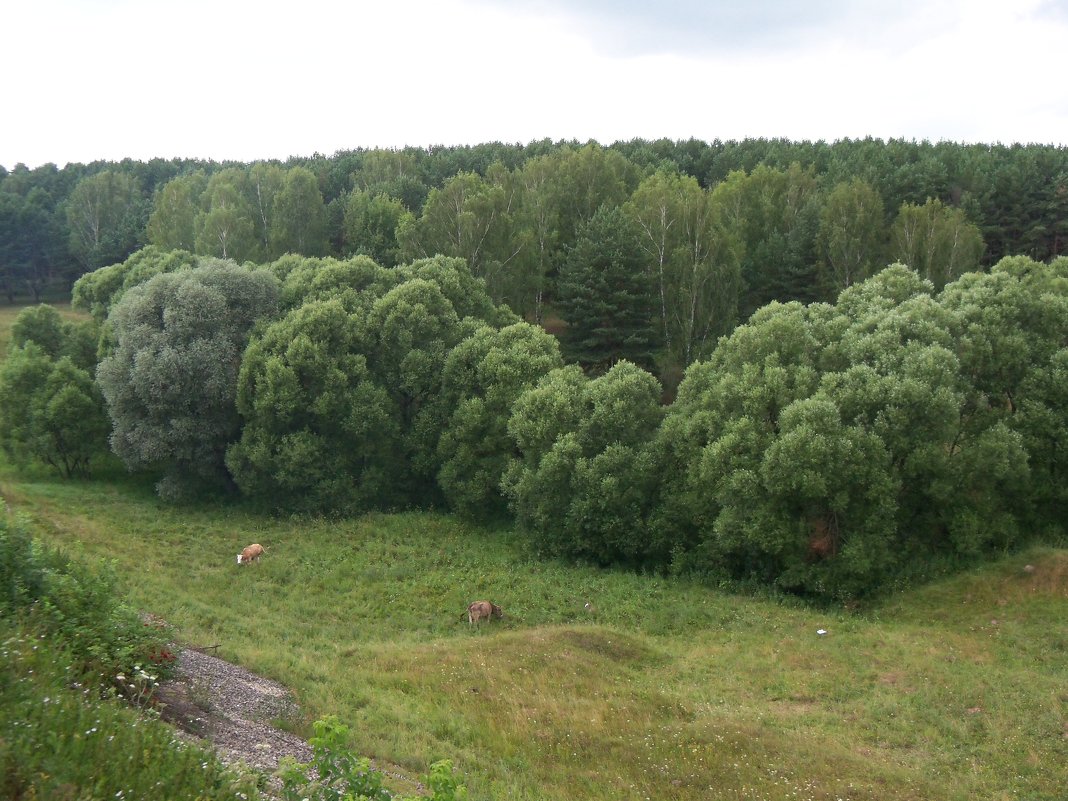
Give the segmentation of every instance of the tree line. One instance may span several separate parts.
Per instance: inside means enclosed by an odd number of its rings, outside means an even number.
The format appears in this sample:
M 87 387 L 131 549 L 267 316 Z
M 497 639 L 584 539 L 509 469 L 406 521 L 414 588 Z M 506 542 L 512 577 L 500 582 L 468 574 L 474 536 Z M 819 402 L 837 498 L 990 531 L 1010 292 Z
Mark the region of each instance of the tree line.
M 109 447 L 131 469 L 156 475 L 160 497 L 178 500 L 209 492 L 243 496 L 273 511 L 352 514 L 370 509 L 447 508 L 476 519 L 510 518 L 540 553 L 773 585 L 789 591 L 840 599 L 876 591 L 930 560 L 959 560 L 1064 533 L 1068 431 L 1068 261 L 1005 257 L 985 272 L 968 272 L 943 285 L 899 263 L 843 288 L 832 302 L 771 301 L 688 366 L 673 403 L 663 404 L 663 385 L 652 372 L 625 358 L 582 369 L 552 335 L 497 301 L 466 259 L 437 255 L 386 268 L 364 254 L 342 259 L 288 254 L 259 266 L 149 246 L 124 261 L 84 275 L 74 287 L 74 303 L 92 315 L 89 323 L 67 323 L 48 305 L 21 312 L 0 375 L 0 443 L 12 460 L 40 460 L 75 475 Z M 583 286 L 581 263 L 635 254 L 620 232 L 626 212 L 601 205 L 576 235 L 602 245 L 588 252 L 576 246 L 560 282 Z
M 1068 149 L 1041 145 L 974 145 L 869 139 L 825 143 L 756 139 L 724 142 L 637 140 L 611 144 L 555 142 L 350 151 L 250 164 L 163 159 L 0 169 L 0 289 L 9 297 L 39 294 L 54 280 L 70 283 L 84 272 L 121 261 L 146 244 L 261 264 L 287 252 L 342 258 L 363 253 L 386 267 L 439 253 L 466 258 L 475 274 L 486 279 L 493 297 L 536 319 L 556 289 L 556 280 L 579 229 L 602 206 L 625 208 L 642 233 L 650 268 L 681 271 L 679 249 L 690 248 L 690 261 L 739 262 L 739 320 L 770 299 L 827 300 L 878 265 L 901 259 L 923 270 L 917 259 L 928 259 L 935 283 L 976 263 L 987 266 L 1012 253 L 1044 261 L 1062 254 L 1068 226 Z M 715 238 L 715 254 L 703 252 L 700 225 L 725 226 L 729 239 Z M 948 228 L 967 232 L 967 242 L 947 254 Z M 701 209 L 697 190 L 720 195 Z M 975 230 L 985 245 L 976 257 Z M 690 223 L 673 222 L 678 214 L 689 215 Z M 668 231 L 657 231 L 657 213 Z

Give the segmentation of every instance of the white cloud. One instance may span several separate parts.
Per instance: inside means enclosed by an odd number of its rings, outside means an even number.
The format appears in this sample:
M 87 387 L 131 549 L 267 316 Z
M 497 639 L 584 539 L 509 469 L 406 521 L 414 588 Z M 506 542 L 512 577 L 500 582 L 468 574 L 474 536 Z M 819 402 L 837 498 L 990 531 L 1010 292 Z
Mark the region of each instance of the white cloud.
M 1059 54 L 1068 35 L 1068 16 L 1042 0 L 887 4 L 882 2 L 730 3 L 611 4 L 596 1 L 503 3 L 498 0 L 412 0 L 402 3 L 246 0 L 89 0 L 40 0 L 0 11 L 6 45 L 0 50 L 5 124 L 0 130 L 0 164 L 185 156 L 247 160 L 369 147 L 552 139 L 735 138 L 750 136 L 833 139 L 866 136 L 991 141 L 1067 142 L 1068 87 L 1059 77 Z

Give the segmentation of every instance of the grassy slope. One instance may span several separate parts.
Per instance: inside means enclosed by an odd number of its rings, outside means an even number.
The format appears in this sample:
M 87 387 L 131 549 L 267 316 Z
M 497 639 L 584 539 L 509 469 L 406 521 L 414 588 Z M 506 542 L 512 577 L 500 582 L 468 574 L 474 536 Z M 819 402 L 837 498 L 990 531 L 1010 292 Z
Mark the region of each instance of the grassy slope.
M 8 504 L 31 515 L 43 535 L 89 557 L 114 558 L 138 604 L 172 621 L 190 644 L 221 644 L 220 653 L 293 686 L 310 717 L 333 712 L 354 726 L 357 750 L 418 773 L 434 758 L 452 757 L 467 774 L 474 799 L 1050 799 L 1064 799 L 1068 766 L 1068 551 L 1038 550 L 895 598 L 859 613 L 822 610 L 730 595 L 687 583 L 530 560 L 509 533 L 474 530 L 447 516 L 425 514 L 375 515 L 349 521 L 275 520 L 232 509 L 173 509 L 159 505 L 148 492 L 117 483 L 61 483 L 7 472 L 0 479 Z M 462 618 L 467 602 L 484 596 L 504 605 L 507 620 L 473 631 Z M 270 548 L 261 564 L 238 568 L 239 548 L 255 540 Z

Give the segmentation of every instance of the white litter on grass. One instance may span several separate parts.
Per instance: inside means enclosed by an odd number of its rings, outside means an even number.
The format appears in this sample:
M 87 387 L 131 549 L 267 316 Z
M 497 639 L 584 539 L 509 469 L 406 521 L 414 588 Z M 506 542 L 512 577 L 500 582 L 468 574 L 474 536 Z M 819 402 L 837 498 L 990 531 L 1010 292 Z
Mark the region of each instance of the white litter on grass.
M 243 555 L 239 554 L 237 556 L 237 564 L 241 564 L 242 562 L 242 556 Z
M 816 633 L 821 636 L 826 635 L 828 632 L 824 629 L 818 629 Z

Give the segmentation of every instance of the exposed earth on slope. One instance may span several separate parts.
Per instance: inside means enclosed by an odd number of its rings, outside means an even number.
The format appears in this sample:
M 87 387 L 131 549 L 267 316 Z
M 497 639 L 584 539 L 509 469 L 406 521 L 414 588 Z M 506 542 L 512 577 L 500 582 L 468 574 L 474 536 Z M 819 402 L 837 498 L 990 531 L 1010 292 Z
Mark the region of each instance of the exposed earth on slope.
M 271 775 L 283 757 L 291 756 L 304 764 L 312 759 L 312 750 L 308 742 L 293 734 L 271 725 L 271 721 L 299 718 L 300 711 L 289 690 L 279 683 L 259 676 L 241 667 L 192 648 L 182 648 L 178 653 L 178 666 L 176 676 L 158 686 L 155 696 L 161 718 L 189 737 L 206 741 L 212 745 L 225 763 L 233 765 L 242 763 Z M 405 792 L 426 793 L 424 786 L 410 777 L 373 763 L 374 769 L 403 786 Z

